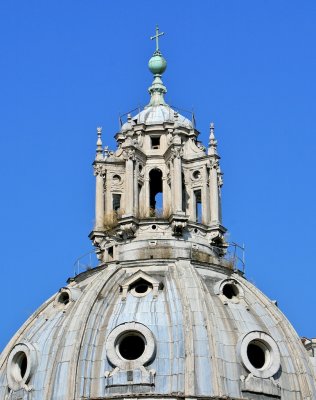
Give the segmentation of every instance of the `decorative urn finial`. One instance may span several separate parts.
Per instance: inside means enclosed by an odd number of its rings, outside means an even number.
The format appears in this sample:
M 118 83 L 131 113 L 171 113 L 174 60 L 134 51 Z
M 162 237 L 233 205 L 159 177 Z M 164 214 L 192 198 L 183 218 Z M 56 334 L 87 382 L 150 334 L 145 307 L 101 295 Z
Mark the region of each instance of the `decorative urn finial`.
M 103 155 L 102 142 L 102 127 L 97 127 L 97 143 L 96 156 L 96 160 L 102 160 L 103 158 L 102 153 Z

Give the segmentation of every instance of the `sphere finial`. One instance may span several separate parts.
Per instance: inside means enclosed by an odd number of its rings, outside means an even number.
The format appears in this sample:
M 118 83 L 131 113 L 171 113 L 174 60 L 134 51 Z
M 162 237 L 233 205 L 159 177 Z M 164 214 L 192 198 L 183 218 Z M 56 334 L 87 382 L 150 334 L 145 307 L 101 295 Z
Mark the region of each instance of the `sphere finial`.
M 150 37 L 151 40 L 155 39 L 156 41 L 156 49 L 153 55 L 149 61 L 148 66 L 151 72 L 155 75 L 160 75 L 166 70 L 167 64 L 167 63 L 159 49 L 159 37 L 163 35 L 164 35 L 164 31 L 159 33 L 159 28 L 157 24 L 156 29 L 156 33 L 155 35 Z
M 154 79 L 152 84 L 148 90 L 151 95 L 149 106 L 166 105 L 163 95 L 167 92 L 167 90 L 162 81 L 161 76 L 166 69 L 167 63 L 165 59 L 159 49 L 159 36 L 164 35 L 164 32 L 159 33 L 159 28 L 157 24 L 156 29 L 156 34 L 150 38 L 151 40 L 156 39 L 156 49 L 149 61 L 148 64 L 149 69 L 152 73 L 154 75 Z

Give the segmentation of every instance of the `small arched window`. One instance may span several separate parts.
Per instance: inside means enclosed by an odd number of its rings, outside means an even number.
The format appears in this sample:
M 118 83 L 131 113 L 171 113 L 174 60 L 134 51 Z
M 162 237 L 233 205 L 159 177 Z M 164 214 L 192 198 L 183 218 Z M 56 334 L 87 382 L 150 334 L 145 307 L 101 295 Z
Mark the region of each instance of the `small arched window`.
M 161 211 L 163 207 L 162 194 L 162 172 L 160 169 L 156 168 L 151 170 L 149 174 L 150 188 L 150 216 L 159 216 L 159 212 Z

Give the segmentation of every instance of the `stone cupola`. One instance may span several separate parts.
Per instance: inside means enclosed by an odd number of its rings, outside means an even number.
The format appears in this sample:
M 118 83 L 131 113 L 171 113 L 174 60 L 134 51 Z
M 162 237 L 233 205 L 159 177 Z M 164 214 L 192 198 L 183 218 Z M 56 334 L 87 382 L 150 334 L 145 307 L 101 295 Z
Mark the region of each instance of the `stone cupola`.
M 136 115 L 128 114 L 127 120 L 116 135 L 117 147 L 116 151 L 102 150 L 102 128 L 97 128 L 97 148 L 94 168 L 96 183 L 95 225 L 90 237 L 97 248 L 98 257 L 102 261 L 120 260 L 119 248 L 127 242 L 142 240 L 147 229 L 152 229 L 156 239 L 170 239 L 170 248 L 175 249 L 172 243 L 176 237 L 177 241 L 196 242 L 199 237 L 203 238 L 202 242 L 208 254 L 222 255 L 225 250 L 224 234 L 226 230 L 222 225 L 221 210 L 221 197 L 222 175 L 219 163 L 220 158 L 217 152 L 217 144 L 214 134 L 214 123 L 210 127 L 210 138 L 208 151 L 198 139 L 199 133 L 195 126 L 194 117 L 190 120 L 166 104 L 164 97 L 167 91 L 161 78 L 167 64 L 159 49 L 157 31 L 156 36 L 156 49 L 148 65 L 154 76 L 153 84 L 149 87 L 150 99 L 149 104 Z M 144 256 L 137 251 L 134 255 L 137 259 Z

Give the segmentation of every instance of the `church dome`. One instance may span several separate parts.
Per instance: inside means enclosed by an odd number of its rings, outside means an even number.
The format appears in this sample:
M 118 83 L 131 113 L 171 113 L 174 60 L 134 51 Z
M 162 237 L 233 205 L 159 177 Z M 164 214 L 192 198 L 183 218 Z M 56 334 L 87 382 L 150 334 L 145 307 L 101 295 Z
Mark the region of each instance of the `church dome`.
M 165 104 L 163 96 L 167 89 L 156 75 L 150 90 L 151 96 L 150 104 L 135 117 L 129 116 L 124 133 L 116 134 L 119 149 L 115 152 L 103 147 L 101 126 L 97 128 L 96 156 L 93 165 L 96 180 L 95 221 L 90 237 L 99 261 L 98 266 L 76 275 L 33 314 L 13 337 L 0 356 L 0 400 L 122 400 L 126 399 L 215 400 L 316 400 L 315 357 L 307 352 L 296 332 L 276 305 L 244 277 L 244 273 L 238 270 L 235 257 L 229 257 L 225 237 L 226 228 L 222 224 L 221 201 L 222 175 L 213 122 L 210 126 L 208 151 L 197 141 L 198 131 L 192 129 L 192 123 Z M 315 342 L 306 342 L 309 350 L 314 352 Z
M 314 399 L 316 395 L 312 366 L 298 336 L 279 309 L 253 285 L 241 276 L 228 269 L 210 265 L 206 267 L 188 260 L 163 262 L 155 259 L 156 262 L 130 263 L 123 266 L 115 264 L 89 271 L 78 276 L 40 307 L 17 333 L 2 355 L 0 374 L 0 397 L 4 400 L 12 388 L 22 397 L 23 393 L 30 393 L 28 399 L 103 399 L 114 396 L 132 396 L 135 392 L 146 396 L 204 397 L 222 399 L 224 394 L 231 399 Z

